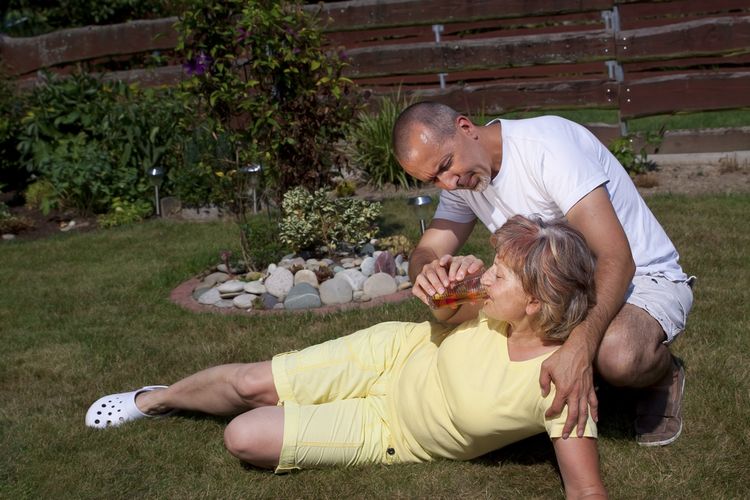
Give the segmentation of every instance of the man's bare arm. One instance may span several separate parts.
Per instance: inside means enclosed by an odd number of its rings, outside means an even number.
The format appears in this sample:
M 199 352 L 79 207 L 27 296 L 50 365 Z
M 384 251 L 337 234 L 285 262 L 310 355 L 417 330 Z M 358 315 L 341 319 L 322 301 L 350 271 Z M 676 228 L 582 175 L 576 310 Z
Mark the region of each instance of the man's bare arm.
M 557 390 L 555 398 L 548 411 L 548 415 L 559 414 L 564 406 L 568 405 L 568 415 L 563 432 L 563 438 L 567 436 L 576 423 L 581 434 L 590 407 L 593 419 L 598 419 L 598 404 L 593 385 L 593 360 L 604 333 L 624 302 L 624 297 L 635 270 L 635 266 L 627 238 L 610 202 L 608 194 L 604 187 L 599 187 L 580 200 L 567 214 L 568 221 L 584 235 L 587 243 L 597 258 L 595 279 L 597 303 L 589 312 L 585 320 L 573 330 L 564 345 L 544 362 L 540 378 L 543 394 L 548 394 L 550 381 L 554 382 Z

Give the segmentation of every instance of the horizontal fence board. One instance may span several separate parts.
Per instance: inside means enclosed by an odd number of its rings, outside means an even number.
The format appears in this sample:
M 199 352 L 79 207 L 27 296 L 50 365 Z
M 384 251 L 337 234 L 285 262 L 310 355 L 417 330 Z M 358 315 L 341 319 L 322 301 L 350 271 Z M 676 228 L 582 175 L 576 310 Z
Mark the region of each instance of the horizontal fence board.
M 576 12 L 610 10 L 614 5 L 613 0 L 473 0 L 469 2 L 453 2 L 442 0 L 353 0 L 355 1 L 327 3 L 323 5 L 322 19 L 328 19 L 324 26 L 326 31 L 342 31 L 366 28 L 442 23 L 475 20 L 523 17 L 533 13 L 540 16 Z M 317 9 L 310 5 L 311 10 Z
M 506 37 L 481 40 L 469 40 L 447 43 L 425 43 L 357 49 L 348 52 L 351 66 L 347 71 L 348 76 L 355 78 L 404 74 L 441 73 L 462 70 L 579 62 L 610 59 L 614 51 L 613 39 L 607 32 L 599 30 L 567 34 L 555 34 L 539 36 Z
M 665 26 L 618 32 L 616 47 L 618 60 L 626 62 L 641 59 L 660 59 L 691 56 L 693 57 L 704 54 L 718 55 L 738 52 L 750 53 L 750 16 L 726 17 L 683 22 Z
M 736 71 L 743 68 L 750 68 L 750 53 L 739 55 L 692 57 L 673 59 L 667 59 L 627 62 L 622 64 L 625 75 L 638 78 L 661 75 L 678 74 L 687 74 L 695 72 L 702 72 L 707 70 L 718 71 Z
M 90 74 L 96 77 L 100 77 L 106 81 L 122 81 L 128 83 L 136 83 L 143 87 L 176 86 L 185 76 L 184 67 L 175 65 L 156 68 L 136 69 L 121 71 L 102 73 L 98 73 L 94 72 Z M 17 80 L 17 87 L 21 90 L 29 90 L 44 81 L 33 76 L 28 77 Z
M 63 64 L 112 55 L 131 54 L 166 49 L 173 49 L 177 42 L 177 35 L 173 27 L 176 18 L 165 18 L 154 20 L 144 20 L 106 26 L 93 26 L 63 30 L 35 37 L 23 38 L 0 37 L 0 55 L 12 75 L 23 75 L 37 70 Z
M 691 19 L 716 17 L 732 15 L 743 15 L 743 13 L 750 13 L 750 3 L 746 0 L 677 0 L 675 1 L 662 1 L 656 2 L 652 1 L 628 3 L 618 2 L 621 29 L 626 30 L 683 22 Z
M 348 31 L 328 32 L 326 36 L 332 46 L 344 45 L 349 49 L 378 45 L 387 45 L 436 41 L 436 33 L 432 27 L 442 26 L 440 33 L 440 41 L 447 42 L 457 40 L 481 38 L 490 38 L 500 36 L 515 36 L 527 34 L 541 34 L 567 32 L 605 28 L 600 11 L 563 15 L 507 19 L 484 20 L 472 22 L 448 23 L 437 25 L 417 25 Z
M 558 81 L 573 79 L 596 78 L 607 80 L 607 72 L 605 64 L 601 62 L 590 63 L 524 67 L 520 68 L 508 68 L 489 70 L 450 72 L 443 75 L 447 85 L 464 84 L 478 84 L 512 80 L 518 82 L 519 80 L 528 81 L 553 80 Z M 396 87 L 402 87 L 406 89 L 425 88 L 439 88 L 439 76 L 434 74 L 423 74 L 421 75 L 406 75 L 356 79 L 356 83 L 361 86 L 367 87 L 377 92 L 385 91 L 389 88 L 396 91 Z
M 482 111 L 489 114 L 499 114 L 512 111 L 560 108 L 617 108 L 617 84 L 596 79 L 561 82 L 521 83 L 501 83 L 473 86 L 450 87 L 444 90 L 430 90 L 415 92 L 411 94 L 417 98 L 434 100 L 451 106 L 463 112 L 471 112 Z
M 702 111 L 750 107 L 750 71 L 745 72 L 729 73 L 708 72 L 698 75 L 671 75 L 624 82 L 620 94 L 620 110 L 622 118 L 629 118 L 681 111 Z

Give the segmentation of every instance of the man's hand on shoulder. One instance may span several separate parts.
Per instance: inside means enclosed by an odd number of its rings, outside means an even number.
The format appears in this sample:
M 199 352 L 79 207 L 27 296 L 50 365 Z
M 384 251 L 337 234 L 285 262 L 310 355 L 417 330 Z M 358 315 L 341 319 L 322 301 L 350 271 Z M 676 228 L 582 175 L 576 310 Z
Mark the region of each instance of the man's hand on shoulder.
M 594 389 L 593 378 L 593 361 L 594 355 L 585 337 L 581 337 L 582 342 L 578 339 L 568 339 L 565 344 L 544 361 L 541 368 L 539 380 L 543 396 L 546 397 L 550 391 L 550 383 L 554 383 L 556 391 L 553 401 L 546 413 L 545 417 L 553 417 L 560 414 L 567 404 L 568 412 L 563 431 L 563 439 L 567 439 L 573 429 L 576 425 L 578 438 L 583 436 L 589 410 L 594 421 L 598 421 L 598 400 Z

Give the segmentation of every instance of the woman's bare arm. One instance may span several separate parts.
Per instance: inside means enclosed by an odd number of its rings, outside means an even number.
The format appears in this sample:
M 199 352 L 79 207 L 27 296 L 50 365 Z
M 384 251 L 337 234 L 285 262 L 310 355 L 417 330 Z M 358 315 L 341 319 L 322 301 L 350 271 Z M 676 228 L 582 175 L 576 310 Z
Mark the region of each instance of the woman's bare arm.
M 567 439 L 553 438 L 553 444 L 565 489 L 566 498 L 570 500 L 577 499 L 607 499 L 607 493 L 601 478 L 597 445 L 597 439 L 585 437 L 583 438 L 571 437 Z

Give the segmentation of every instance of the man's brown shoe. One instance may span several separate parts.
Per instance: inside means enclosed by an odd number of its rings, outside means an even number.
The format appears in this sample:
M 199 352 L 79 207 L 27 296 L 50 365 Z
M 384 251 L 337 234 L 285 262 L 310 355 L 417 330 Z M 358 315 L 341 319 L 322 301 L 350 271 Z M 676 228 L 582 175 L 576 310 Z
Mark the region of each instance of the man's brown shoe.
M 667 445 L 675 441 L 680 435 L 683 427 L 682 416 L 682 403 L 685 381 L 685 371 L 681 360 L 673 356 L 672 368 L 667 376 L 656 385 L 643 389 L 636 407 L 636 442 L 642 446 L 660 446 Z

